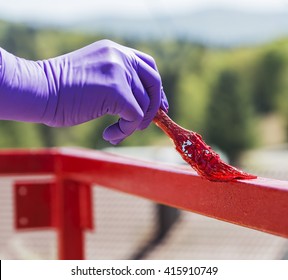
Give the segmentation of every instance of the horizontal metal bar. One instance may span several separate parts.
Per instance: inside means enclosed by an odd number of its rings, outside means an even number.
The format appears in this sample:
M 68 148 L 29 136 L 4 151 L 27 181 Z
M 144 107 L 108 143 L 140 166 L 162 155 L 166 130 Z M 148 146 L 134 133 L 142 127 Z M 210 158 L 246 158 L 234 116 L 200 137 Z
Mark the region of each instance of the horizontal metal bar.
M 34 175 L 38 174 L 53 173 L 54 171 L 55 165 L 54 163 L 55 157 L 58 153 L 58 149 L 38 149 L 40 150 L 34 149 L 14 149 L 12 150 L 0 150 L 0 175 L 21 174 L 34 174 Z
M 117 190 L 149 199 L 157 202 L 229 222 L 284 237 L 288 237 L 288 182 L 262 178 L 252 180 L 228 182 L 211 182 L 201 178 L 188 167 L 167 166 L 163 164 L 143 162 L 101 152 L 80 150 L 76 151 L 65 149 L 62 154 L 63 173 L 78 180 L 94 183 Z
M 102 152 L 82 149 L 72 149 L 66 148 L 47 150 L 14 152 L 12 154 L 0 152 L 0 174 L 13 173 L 55 171 L 64 178 L 76 180 L 85 183 L 92 183 L 149 199 L 154 201 L 236 224 L 266 232 L 281 236 L 288 237 L 288 182 L 262 178 L 252 180 L 228 182 L 211 182 L 201 178 L 189 167 L 171 166 L 131 159 Z M 3 159 L 8 160 L 4 165 Z M 15 166 L 13 159 L 18 162 Z M 57 164 L 57 169 L 53 165 Z

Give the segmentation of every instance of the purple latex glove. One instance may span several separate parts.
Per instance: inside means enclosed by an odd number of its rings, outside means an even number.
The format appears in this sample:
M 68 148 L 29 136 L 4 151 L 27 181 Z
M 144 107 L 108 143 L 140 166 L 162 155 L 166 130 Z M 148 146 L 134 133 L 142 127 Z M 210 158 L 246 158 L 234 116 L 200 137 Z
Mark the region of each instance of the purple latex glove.
M 76 51 L 51 59 L 40 61 L 32 61 L 19 58 L 0 48 L 0 119 L 35 122 L 57 127 L 77 125 L 107 114 L 120 116 L 119 121 L 104 130 L 103 138 L 115 145 L 137 130 L 145 129 L 150 123 L 160 106 L 163 110 L 168 111 L 168 103 L 162 85 L 160 76 L 153 58 L 148 55 L 127 47 L 125 47 L 108 40 L 101 40 Z

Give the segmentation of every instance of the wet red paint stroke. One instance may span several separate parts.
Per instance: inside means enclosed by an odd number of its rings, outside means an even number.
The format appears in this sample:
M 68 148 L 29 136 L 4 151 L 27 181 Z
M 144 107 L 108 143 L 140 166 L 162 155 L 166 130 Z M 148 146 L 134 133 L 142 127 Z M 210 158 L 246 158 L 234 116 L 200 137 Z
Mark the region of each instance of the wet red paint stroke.
M 160 109 L 159 109 L 153 121 L 159 127 L 172 139 L 176 147 L 176 149 L 182 157 L 192 168 L 196 170 L 199 175 L 211 181 L 229 181 L 239 179 L 255 179 L 257 176 L 244 172 L 224 162 L 216 152 L 207 145 L 199 134 L 183 128 L 170 119 L 166 113 Z

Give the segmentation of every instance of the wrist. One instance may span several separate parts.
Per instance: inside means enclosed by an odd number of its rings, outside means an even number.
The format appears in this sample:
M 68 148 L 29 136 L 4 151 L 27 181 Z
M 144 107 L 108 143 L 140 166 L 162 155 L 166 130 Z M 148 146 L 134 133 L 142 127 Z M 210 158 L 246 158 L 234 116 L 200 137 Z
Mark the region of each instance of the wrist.
M 48 101 L 49 91 L 48 91 L 46 78 L 41 67 L 36 62 L 20 58 L 0 48 L 0 105 L 0 119 L 5 120 L 11 120 L 33 122 L 41 122 L 41 121 L 45 114 L 46 105 Z

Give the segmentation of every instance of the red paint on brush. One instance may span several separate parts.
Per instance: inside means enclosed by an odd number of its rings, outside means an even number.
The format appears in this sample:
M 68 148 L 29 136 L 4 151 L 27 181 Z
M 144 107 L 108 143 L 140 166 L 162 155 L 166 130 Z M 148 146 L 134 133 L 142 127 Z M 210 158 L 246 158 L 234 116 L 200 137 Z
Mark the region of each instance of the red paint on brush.
M 255 179 L 257 176 L 246 173 L 224 162 L 217 153 L 206 144 L 200 135 L 192 131 L 187 130 L 181 127 L 171 120 L 165 112 L 159 109 L 153 121 L 159 127 L 173 140 L 177 150 L 185 161 L 194 169 L 195 169 L 200 176 L 212 181 L 229 181 L 237 179 Z

